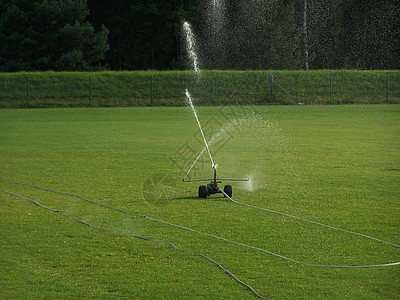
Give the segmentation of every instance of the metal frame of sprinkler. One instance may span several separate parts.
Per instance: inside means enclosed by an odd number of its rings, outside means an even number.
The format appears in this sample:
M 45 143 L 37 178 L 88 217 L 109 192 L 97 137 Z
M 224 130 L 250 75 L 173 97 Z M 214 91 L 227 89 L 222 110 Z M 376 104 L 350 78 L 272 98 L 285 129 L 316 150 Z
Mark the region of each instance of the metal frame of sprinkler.
M 251 178 L 243 179 L 224 179 L 222 178 L 218 179 L 217 176 L 217 165 L 213 165 L 214 174 L 214 178 L 210 179 L 195 179 L 189 180 L 183 179 L 183 182 L 194 182 L 209 181 L 211 182 L 206 185 L 208 186 L 201 185 L 199 186 L 198 193 L 199 198 L 208 198 L 206 197 L 214 194 L 219 193 L 225 194 L 224 195 L 224 197 L 228 197 L 226 196 L 232 197 L 233 190 L 231 185 L 229 184 L 225 185 L 223 191 L 219 188 L 218 184 L 223 182 L 222 181 L 222 180 L 227 181 L 242 181 L 242 182 L 251 180 L 249 179 Z
M 207 186 L 200 185 L 198 191 L 199 198 L 206 198 L 211 195 L 218 193 L 224 194 L 224 197 L 230 198 L 232 195 L 232 185 L 225 185 L 223 192 L 218 186 L 218 184 L 223 182 L 219 180 L 238 181 L 248 181 L 251 179 L 217 179 L 217 166 L 214 162 L 207 142 L 195 108 L 192 101 L 191 96 L 187 88 L 185 91 L 185 95 L 192 110 L 200 131 L 211 161 L 212 167 L 214 171 L 214 179 L 195 179 L 189 180 L 183 179 L 183 182 L 188 182 L 211 181 Z M 188 54 L 192 61 L 194 70 L 197 74 L 200 70 L 198 64 L 197 55 L 195 49 L 195 43 L 194 36 L 189 23 L 185 21 L 183 25 L 184 30 L 186 35 L 187 46 L 187 50 Z M 193 166 L 187 171 L 190 172 L 190 171 Z M 193 162 L 196 163 L 197 159 Z
M 236 181 L 248 181 L 251 179 L 224 179 L 220 178 L 218 181 L 217 174 L 217 166 L 214 162 L 206 139 L 200 122 L 195 108 L 191 99 L 190 92 L 186 88 L 185 92 L 188 102 L 192 110 L 200 131 L 206 148 L 209 155 L 213 170 L 214 170 L 214 179 L 195 179 L 189 180 L 183 179 L 183 182 L 192 182 L 207 181 L 211 181 L 207 186 L 201 185 L 199 186 L 198 193 L 199 198 L 206 198 L 211 195 L 218 193 L 224 194 L 224 197 L 230 198 L 232 195 L 232 185 L 225 185 L 223 192 L 218 186 L 218 184 L 223 182 L 219 180 Z M 193 166 L 187 171 L 190 172 L 190 171 Z M 195 164 L 197 160 L 196 158 Z

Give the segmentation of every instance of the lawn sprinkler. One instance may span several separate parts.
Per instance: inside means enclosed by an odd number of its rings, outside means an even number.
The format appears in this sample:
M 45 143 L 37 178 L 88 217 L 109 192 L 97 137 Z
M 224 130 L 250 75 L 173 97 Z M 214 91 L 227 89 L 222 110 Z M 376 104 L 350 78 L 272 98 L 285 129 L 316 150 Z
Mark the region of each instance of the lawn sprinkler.
M 205 144 L 205 149 L 207 149 L 214 172 L 214 179 L 195 179 L 189 180 L 183 179 L 183 182 L 192 182 L 207 181 L 211 182 L 205 186 L 200 184 L 198 192 L 199 198 L 207 198 L 207 196 L 218 193 L 223 193 L 225 198 L 226 197 L 230 198 L 232 195 L 232 185 L 225 185 L 223 192 L 218 186 L 218 184 L 223 182 L 219 180 L 236 181 L 249 181 L 249 179 L 217 179 L 217 165 L 215 164 L 210 151 L 209 146 L 207 142 L 202 128 L 195 108 L 192 101 L 191 96 L 188 90 L 186 88 L 185 92 L 188 102 L 192 110 Z M 187 173 L 185 178 L 203 152 L 203 150 L 198 157 L 197 157 Z
M 224 186 L 224 190 L 222 191 L 218 186 L 219 183 L 222 183 L 222 180 L 227 181 L 248 181 L 251 179 L 221 179 L 223 178 L 218 179 L 217 176 L 217 166 L 213 164 L 214 174 L 214 178 L 212 179 L 195 179 L 189 180 L 183 179 L 183 182 L 191 182 L 210 181 L 210 183 L 206 185 L 208 186 L 201 185 L 199 186 L 198 193 L 199 198 L 206 198 L 211 195 L 218 193 L 223 193 L 225 198 L 227 194 L 231 198 L 232 196 L 232 186 L 228 184 Z

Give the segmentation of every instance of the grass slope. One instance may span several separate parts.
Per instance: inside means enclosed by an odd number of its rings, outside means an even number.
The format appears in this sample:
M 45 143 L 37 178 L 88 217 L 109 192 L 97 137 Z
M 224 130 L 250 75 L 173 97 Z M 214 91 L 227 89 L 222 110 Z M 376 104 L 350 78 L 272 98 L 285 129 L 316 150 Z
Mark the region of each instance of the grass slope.
M 291 104 L 304 103 L 309 104 L 392 103 L 400 103 L 400 71 L 381 71 L 333 70 L 291 71 L 274 70 L 260 71 L 205 71 L 201 72 L 199 76 L 193 76 L 193 72 L 189 71 L 81 72 L 38 72 L 0 73 L 0 107 L 60 107 L 105 106 L 183 106 L 184 91 L 187 87 L 196 97 L 198 104 L 207 105 L 235 104 L 239 103 L 243 105 L 264 104 Z M 275 84 L 271 87 L 269 79 L 272 73 Z
M 180 252 L 171 247 L 129 237 L 123 234 L 134 234 L 172 242 L 184 249 L 204 254 L 214 259 L 265 296 L 272 299 L 298 298 L 303 299 L 397 299 L 399 294 L 400 266 L 364 269 L 333 269 L 312 267 L 298 264 L 264 253 L 100 207 L 69 196 L 54 194 L 24 186 L 0 182 L 1 188 L 36 200 L 43 204 L 95 225 L 116 231 L 119 235 L 96 230 L 36 206 L 22 199 L 0 192 L 1 259 L 0 292 L 1 298 L 128 298 L 147 299 L 156 298 L 253 299 L 254 295 L 236 283 L 214 265 L 199 257 Z M 197 184 L 183 184 L 181 180 L 202 146 L 190 108 L 143 108 L 113 108 L 10 110 L 0 110 L 0 150 L 1 178 L 77 194 L 114 207 L 181 225 L 261 248 L 307 263 L 362 265 L 400 261 L 399 248 L 279 215 L 233 204 L 217 195 L 201 201 L 197 196 Z M 218 134 L 220 127 L 225 127 L 211 147 L 221 177 L 252 177 L 251 185 L 234 184 L 233 198 L 238 201 L 290 214 L 368 235 L 399 244 L 400 118 L 400 105 L 381 106 L 340 106 L 198 107 L 198 114 L 208 137 Z M 209 160 L 204 155 L 188 177 L 212 177 Z

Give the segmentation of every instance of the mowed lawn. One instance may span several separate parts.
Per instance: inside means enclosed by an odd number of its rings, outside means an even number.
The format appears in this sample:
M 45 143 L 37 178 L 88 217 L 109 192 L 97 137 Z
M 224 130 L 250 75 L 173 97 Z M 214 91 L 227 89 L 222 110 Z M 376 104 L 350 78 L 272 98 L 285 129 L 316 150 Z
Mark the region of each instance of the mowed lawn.
M 214 299 L 256 299 L 252 293 L 204 258 L 177 250 L 169 245 L 152 242 L 130 236 L 134 235 L 170 242 L 182 249 L 202 254 L 212 258 L 262 295 L 271 299 L 398 299 L 400 294 L 400 265 L 364 268 L 335 268 L 311 266 L 306 264 L 352 266 L 386 264 L 400 260 L 400 205 L 400 105 L 356 105 L 352 106 L 310 106 L 196 107 L 208 140 L 214 137 L 210 147 L 221 178 L 251 178 L 250 184 L 233 182 L 233 200 L 299 217 L 298 219 L 233 203 L 218 194 L 202 200 L 197 197 L 198 183 L 183 183 L 182 179 L 203 147 L 195 119 L 189 107 L 152 108 L 0 109 L 0 189 L 26 197 L 70 216 L 111 232 L 90 227 L 11 194 L 0 191 L 0 298 L 52 299 L 57 298 Z M 179 225 L 268 251 L 272 254 L 102 207 L 75 197 L 53 193 L 9 181 L 29 184 L 57 191 L 72 193 L 125 211 Z M 187 178 L 211 178 L 213 174 L 209 156 L 205 151 Z M 394 244 L 389 244 L 308 222 L 304 219 L 366 235 Z

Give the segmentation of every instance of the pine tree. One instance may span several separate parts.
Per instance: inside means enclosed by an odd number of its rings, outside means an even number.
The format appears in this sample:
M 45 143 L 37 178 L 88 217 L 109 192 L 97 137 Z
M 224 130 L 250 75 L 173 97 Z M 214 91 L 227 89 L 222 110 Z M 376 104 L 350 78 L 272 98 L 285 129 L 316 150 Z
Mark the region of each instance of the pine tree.
M 92 70 L 100 67 L 100 63 L 109 48 L 107 40 L 108 30 L 104 26 L 96 33 L 91 24 L 85 20 L 89 13 L 86 0 L 8 0 L 0 2 L 0 71 L 38 70 Z

